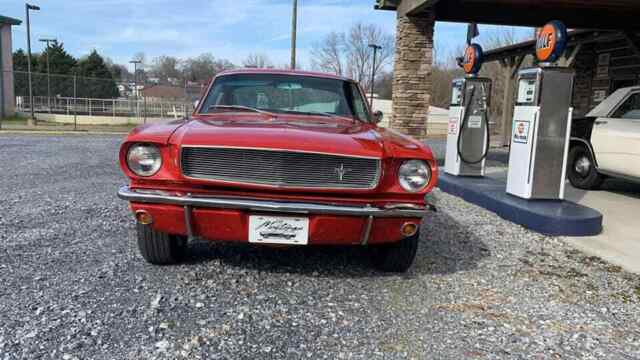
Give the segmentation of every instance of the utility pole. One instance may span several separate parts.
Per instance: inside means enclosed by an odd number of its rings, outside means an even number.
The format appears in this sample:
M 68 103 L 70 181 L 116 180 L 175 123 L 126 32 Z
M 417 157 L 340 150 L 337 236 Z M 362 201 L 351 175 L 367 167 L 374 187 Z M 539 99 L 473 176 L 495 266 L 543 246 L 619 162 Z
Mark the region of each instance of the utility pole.
M 31 117 L 28 121 L 28 125 L 31 126 L 35 125 L 34 105 L 33 98 L 32 84 L 31 63 L 31 54 L 30 31 L 30 23 L 29 10 L 33 10 L 37 11 L 40 10 L 40 7 L 26 3 L 25 4 L 26 19 L 27 33 L 27 46 L 28 50 L 27 54 L 28 66 L 28 84 L 30 104 L 30 113 Z
M 2 54 L 3 56 L 2 49 L 2 37 L 0 36 L 0 131 L 2 128 L 2 120 L 5 116 L 5 103 L 4 98 L 5 100 L 4 81 L 4 70 L 5 70 L 2 64 L 2 60 L 1 59 L 3 59 Z
M 294 70 L 296 69 L 296 57 L 297 35 L 297 0 L 293 0 L 292 26 L 291 43 L 291 69 Z
M 46 54 L 47 76 L 47 101 L 49 112 L 50 114 L 51 112 L 51 90 L 50 63 L 50 44 L 51 42 L 55 44 L 57 44 L 57 39 L 52 39 L 42 38 L 38 40 L 41 42 L 45 42 L 46 44 Z
M 138 86 L 137 77 L 138 79 L 137 72 L 137 65 L 142 63 L 142 61 L 140 60 L 132 60 L 128 62 L 134 64 L 134 95 L 136 102 L 135 104 L 136 108 L 137 115 L 139 118 L 138 90 Z
M 372 73 L 371 77 L 370 94 L 370 106 L 372 110 L 373 108 L 374 87 L 375 83 L 376 64 L 377 52 L 378 50 L 382 49 L 382 47 L 378 45 L 374 44 L 369 44 L 369 47 L 373 49 Z

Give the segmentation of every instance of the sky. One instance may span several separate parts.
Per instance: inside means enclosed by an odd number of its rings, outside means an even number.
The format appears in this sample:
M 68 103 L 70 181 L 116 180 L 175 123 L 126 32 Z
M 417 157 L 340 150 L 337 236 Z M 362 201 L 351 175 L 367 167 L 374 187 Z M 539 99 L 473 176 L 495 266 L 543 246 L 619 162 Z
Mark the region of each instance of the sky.
M 77 57 L 88 54 L 92 49 L 118 63 L 126 63 L 137 53 L 144 52 L 148 62 L 160 54 L 184 58 L 207 52 L 218 58 L 225 58 L 239 65 L 251 53 L 264 53 L 277 65 L 289 63 L 290 54 L 291 0 L 91 0 L 31 0 L 33 4 L 40 5 L 41 11 L 32 11 L 31 20 L 32 52 L 40 52 L 44 44 L 36 40 L 45 37 L 53 37 L 63 42 L 68 52 Z M 356 22 L 375 23 L 391 34 L 395 34 L 395 12 L 374 10 L 374 0 L 299 0 L 298 37 L 298 61 L 304 67 L 310 67 L 310 48 L 332 31 L 345 31 Z M 466 38 L 466 24 L 437 23 L 435 39 L 438 57 L 448 55 L 463 46 Z M 0 0 L 0 15 L 23 19 L 23 24 L 13 28 L 13 49 L 26 48 L 26 34 L 24 2 L 17 0 Z M 501 29 L 493 26 L 480 26 L 481 38 Z M 514 32 L 521 38 L 531 33 L 531 29 L 515 28 Z

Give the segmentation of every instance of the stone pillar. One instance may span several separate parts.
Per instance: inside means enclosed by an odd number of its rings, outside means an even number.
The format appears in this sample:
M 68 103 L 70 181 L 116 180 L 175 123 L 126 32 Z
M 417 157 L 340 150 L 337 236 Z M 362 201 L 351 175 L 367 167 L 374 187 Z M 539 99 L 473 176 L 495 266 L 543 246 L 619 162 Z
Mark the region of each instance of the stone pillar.
M 427 125 L 432 87 L 432 66 L 434 23 L 435 23 L 433 11 L 428 11 L 414 16 L 399 16 L 397 20 L 396 47 L 393 87 L 393 112 L 391 122 L 391 127 L 403 133 L 422 140 L 427 136 Z
M 0 76 L 2 89 L 0 98 L 1 113 L 5 116 L 11 116 L 15 115 L 15 102 L 14 81 L 12 55 L 11 25 L 7 24 L 0 24 L 0 46 L 2 47 L 0 53 L 0 67 L 2 71 L 2 76 Z

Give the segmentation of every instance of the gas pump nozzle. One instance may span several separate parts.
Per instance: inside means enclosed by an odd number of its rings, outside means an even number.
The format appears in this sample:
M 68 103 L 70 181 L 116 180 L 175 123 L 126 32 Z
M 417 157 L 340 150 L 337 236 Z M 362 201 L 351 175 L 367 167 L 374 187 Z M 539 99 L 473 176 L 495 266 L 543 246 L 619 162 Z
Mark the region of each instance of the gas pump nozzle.
M 466 77 L 454 80 L 452 86 L 452 100 L 449 109 L 449 118 L 445 164 L 445 172 L 455 176 L 483 176 L 485 161 L 489 150 L 490 134 L 488 119 L 488 111 L 491 93 L 491 79 L 471 76 Z
M 468 89 L 469 93 L 466 100 L 464 115 L 460 127 L 460 133 L 457 140 L 457 147 L 458 155 L 463 162 L 469 164 L 478 164 L 485 160 L 488 154 L 490 145 L 490 131 L 487 113 L 488 105 L 488 100 L 486 84 L 482 83 L 478 83 L 477 85 L 471 84 Z M 474 128 L 484 128 L 485 143 L 483 150 L 478 158 L 470 159 L 464 152 L 463 141 L 465 129 L 469 130 L 469 118 L 472 116 L 479 117 L 473 127 Z M 477 88 L 480 88 L 481 95 L 476 97 L 476 92 Z M 478 125 L 477 121 L 481 122 Z

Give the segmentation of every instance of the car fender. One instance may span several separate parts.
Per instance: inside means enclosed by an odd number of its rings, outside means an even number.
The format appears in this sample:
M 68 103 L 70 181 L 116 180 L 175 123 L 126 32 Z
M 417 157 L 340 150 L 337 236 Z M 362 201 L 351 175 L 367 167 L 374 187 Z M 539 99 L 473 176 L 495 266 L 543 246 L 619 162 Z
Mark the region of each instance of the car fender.
M 571 146 L 578 143 L 586 146 L 591 155 L 595 166 L 597 170 L 599 168 L 598 164 L 596 154 L 593 147 L 591 143 L 585 139 L 577 137 L 571 137 L 570 140 L 570 146 Z

